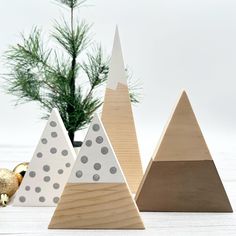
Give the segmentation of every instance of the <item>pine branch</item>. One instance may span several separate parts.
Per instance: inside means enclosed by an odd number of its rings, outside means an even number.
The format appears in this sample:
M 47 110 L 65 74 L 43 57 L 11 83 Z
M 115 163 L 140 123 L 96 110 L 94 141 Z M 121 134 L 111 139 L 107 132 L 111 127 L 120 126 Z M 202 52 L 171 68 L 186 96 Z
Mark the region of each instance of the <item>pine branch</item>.
M 8 63 L 7 65 L 10 69 L 10 73 L 6 75 L 9 86 L 8 87 L 8 92 L 17 96 L 21 102 L 37 101 L 45 105 L 49 92 L 46 93 L 45 91 L 50 91 L 50 93 L 60 93 L 61 91 L 57 84 L 53 78 L 61 78 L 60 82 L 67 79 L 60 73 L 60 70 L 58 70 L 49 64 L 49 58 L 51 54 L 51 50 L 44 50 L 43 45 L 41 41 L 40 35 L 40 31 L 35 27 L 27 39 L 23 34 L 22 37 L 23 43 L 12 47 L 5 53 L 5 58 Z
M 70 8 L 82 7 L 81 6 L 88 0 L 55 0 L 60 3 L 61 3 L 66 6 Z
M 75 29 L 71 29 L 71 25 L 70 27 L 64 19 L 63 25 L 57 21 L 54 28 L 54 32 L 52 33 L 52 37 L 60 44 L 71 57 L 75 56 L 77 57 L 83 50 L 87 48 L 90 42 L 88 34 L 90 27 L 90 26 L 83 21 L 79 23 L 78 24 Z
M 143 87 L 140 81 L 140 80 L 134 78 L 129 69 L 127 68 L 126 67 L 127 81 L 128 87 L 130 100 L 132 104 L 139 104 L 142 99 L 142 93 L 143 95 L 142 87 Z
M 108 75 L 109 65 L 108 66 L 109 62 L 108 60 L 103 54 L 103 52 L 101 46 L 97 46 L 89 53 L 87 53 L 87 62 L 83 62 L 81 65 L 81 66 L 83 70 L 86 74 L 90 83 L 91 89 L 92 89 L 102 84 L 106 81 Z
M 22 35 L 22 43 L 9 48 L 5 55 L 6 64 L 9 69 L 9 73 L 5 77 L 7 84 L 7 91 L 12 94 L 18 96 L 18 103 L 22 103 L 31 101 L 38 102 L 46 112 L 42 118 L 47 118 L 53 108 L 58 108 L 61 116 L 73 144 L 75 131 L 85 128 L 90 122 L 94 113 L 102 104 L 102 98 L 97 96 L 98 88 L 107 80 L 109 68 L 109 60 L 104 55 L 100 45 L 92 50 L 88 51 L 91 42 L 89 36 L 90 26 L 83 21 L 75 21 L 74 16 L 74 11 L 76 7 L 80 7 L 86 1 L 80 0 L 56 0 L 60 3 L 70 9 L 70 18 L 69 23 L 64 19 L 62 23 L 56 22 L 54 29 L 51 35 L 58 45 L 62 47 L 66 53 L 61 54 L 59 50 L 46 49 L 41 36 L 41 32 L 36 26 L 28 36 Z M 138 102 L 137 82 L 129 80 L 130 97 L 132 102 Z M 81 74 L 86 75 L 88 83 L 82 84 L 79 79 Z M 81 58 L 78 57 L 82 54 L 88 59 L 81 62 Z M 86 54 L 82 53 L 86 50 Z

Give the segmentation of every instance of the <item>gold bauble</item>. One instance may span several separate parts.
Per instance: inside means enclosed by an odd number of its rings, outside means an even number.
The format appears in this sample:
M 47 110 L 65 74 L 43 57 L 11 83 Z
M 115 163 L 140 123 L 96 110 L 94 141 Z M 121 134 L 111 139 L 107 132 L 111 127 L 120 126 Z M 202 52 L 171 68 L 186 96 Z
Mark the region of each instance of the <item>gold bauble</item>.
M 0 202 L 1 202 L 3 206 L 5 206 L 9 200 L 10 197 L 17 191 L 19 184 L 19 183 L 18 179 L 16 175 L 13 171 L 3 168 L 1 168 L 0 171 Z
M 19 181 L 19 183 L 21 183 L 24 176 L 28 168 L 29 163 L 28 162 L 24 162 L 19 164 L 13 169 L 13 171 L 16 175 Z

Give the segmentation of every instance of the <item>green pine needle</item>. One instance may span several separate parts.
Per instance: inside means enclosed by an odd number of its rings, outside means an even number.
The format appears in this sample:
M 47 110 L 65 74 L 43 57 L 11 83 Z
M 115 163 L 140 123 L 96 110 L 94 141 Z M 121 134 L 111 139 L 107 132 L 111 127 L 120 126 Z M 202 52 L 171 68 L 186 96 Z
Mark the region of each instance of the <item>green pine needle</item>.
M 70 24 L 65 19 L 61 22 L 56 22 L 51 36 L 63 50 L 55 49 L 47 49 L 46 44 L 43 40 L 40 29 L 34 27 L 28 36 L 21 34 L 22 39 L 21 43 L 10 47 L 4 56 L 9 73 L 4 76 L 7 83 L 6 89 L 8 93 L 14 95 L 18 98 L 16 104 L 31 102 L 37 102 L 46 111 L 42 118 L 47 118 L 53 108 L 58 108 L 61 116 L 72 142 L 74 141 L 74 133 L 78 130 L 85 128 L 90 122 L 94 113 L 103 103 L 102 97 L 97 95 L 98 89 L 107 80 L 109 68 L 109 59 L 104 54 L 101 46 L 94 47 L 95 43 L 90 39 L 90 26 L 84 21 L 74 21 L 74 9 L 81 6 L 86 1 L 72 0 L 57 0 L 63 5 L 65 5 L 71 9 L 70 14 Z M 139 86 L 135 81 L 129 79 L 130 95 L 131 100 L 134 104 L 139 102 Z M 84 74 L 88 82 L 87 86 L 79 80 Z

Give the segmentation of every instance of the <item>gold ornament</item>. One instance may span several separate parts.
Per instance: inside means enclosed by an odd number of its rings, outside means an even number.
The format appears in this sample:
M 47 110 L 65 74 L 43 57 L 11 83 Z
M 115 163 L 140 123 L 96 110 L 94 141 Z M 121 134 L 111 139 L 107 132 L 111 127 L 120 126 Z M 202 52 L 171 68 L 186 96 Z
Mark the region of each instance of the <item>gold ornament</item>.
M 0 202 L 4 207 L 9 202 L 9 198 L 16 192 L 19 186 L 19 183 L 18 179 L 16 175 L 13 171 L 3 168 L 1 168 L 0 171 Z
M 13 171 L 16 175 L 19 181 L 19 185 L 21 183 L 24 176 L 28 168 L 29 163 L 28 162 L 24 162 L 19 164 L 13 169 Z

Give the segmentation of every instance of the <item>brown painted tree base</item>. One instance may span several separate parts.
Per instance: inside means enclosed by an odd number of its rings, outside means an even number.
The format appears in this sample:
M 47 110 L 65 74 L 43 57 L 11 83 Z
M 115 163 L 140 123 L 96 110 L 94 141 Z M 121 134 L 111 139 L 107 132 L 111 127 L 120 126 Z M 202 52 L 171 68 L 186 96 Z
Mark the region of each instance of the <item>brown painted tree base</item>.
M 136 202 L 140 211 L 154 211 L 177 212 L 232 212 L 231 206 L 215 166 L 213 160 L 187 161 L 155 161 L 151 160 L 136 196 Z
M 140 217 L 137 206 L 136 206 L 128 189 L 126 183 L 75 183 L 77 184 L 68 183 L 66 186 L 56 209 L 49 225 L 49 229 L 144 229 L 144 226 Z

